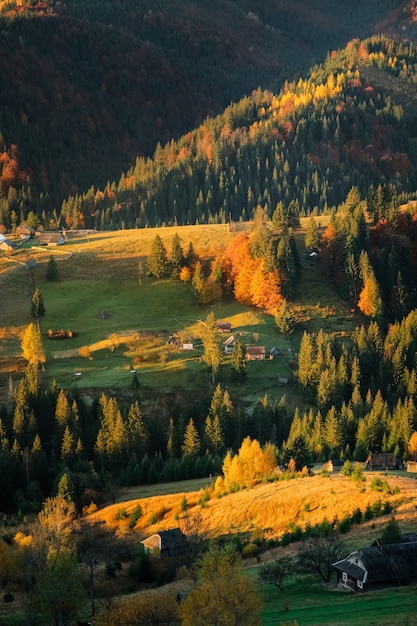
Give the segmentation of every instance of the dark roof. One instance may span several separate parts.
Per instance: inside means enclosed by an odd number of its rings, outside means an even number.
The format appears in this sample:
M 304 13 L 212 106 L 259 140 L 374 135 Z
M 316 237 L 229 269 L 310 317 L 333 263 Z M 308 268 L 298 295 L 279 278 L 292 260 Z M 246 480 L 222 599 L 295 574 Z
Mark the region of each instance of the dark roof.
M 344 559 L 333 564 L 333 566 L 340 571 L 345 572 L 351 577 L 366 583 L 394 582 L 398 583 L 402 580 L 407 579 L 413 579 L 417 577 L 417 541 L 386 545 L 380 547 L 376 546 L 366 547 L 354 552 Z
M 158 533 L 161 538 L 161 549 L 168 549 L 175 548 L 186 543 L 187 539 L 186 537 L 179 528 L 172 528 L 172 529 L 161 531 Z

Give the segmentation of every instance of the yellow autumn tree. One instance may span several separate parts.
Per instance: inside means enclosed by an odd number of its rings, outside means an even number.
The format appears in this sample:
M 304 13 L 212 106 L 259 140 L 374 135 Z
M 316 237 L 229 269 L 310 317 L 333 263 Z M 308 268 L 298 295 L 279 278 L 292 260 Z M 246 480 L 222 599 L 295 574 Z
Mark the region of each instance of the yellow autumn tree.
M 364 286 L 359 296 L 358 307 L 362 312 L 365 315 L 369 317 L 376 317 L 382 313 L 382 302 L 379 287 L 374 275 L 372 273 L 365 279 Z

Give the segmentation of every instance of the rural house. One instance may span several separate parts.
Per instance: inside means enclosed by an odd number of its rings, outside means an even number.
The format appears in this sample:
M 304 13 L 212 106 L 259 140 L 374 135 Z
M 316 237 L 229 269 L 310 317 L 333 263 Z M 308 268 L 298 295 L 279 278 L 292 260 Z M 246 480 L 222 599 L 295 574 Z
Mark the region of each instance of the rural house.
M 324 465 L 324 469 L 328 471 L 329 472 L 339 472 L 341 469 L 343 465 L 344 461 L 340 459 L 329 459 Z
M 141 541 L 144 548 L 145 553 L 149 554 L 156 557 L 170 557 L 177 556 L 184 553 L 187 545 L 187 539 L 186 537 L 179 528 L 173 528 L 168 530 L 160 531 Z
M 224 333 L 230 333 L 231 331 L 231 323 L 229 322 L 219 322 L 217 326 L 218 327 L 218 331 Z
M 359 549 L 333 565 L 337 572 L 338 585 L 357 592 L 366 591 L 401 585 L 413 584 L 417 583 L 417 541 L 408 541 L 400 543 L 385 545 L 375 545 Z
M 255 360 L 265 360 L 266 353 L 266 349 L 265 346 L 248 346 L 246 352 L 246 359 L 250 361 Z
M 231 354 L 235 345 L 235 338 L 233 335 L 223 342 L 223 343 L 225 354 Z
M 397 459 L 393 453 L 370 453 L 367 458 L 365 462 L 366 469 L 372 470 L 376 470 L 397 469 L 398 465 Z
M 36 235 L 39 245 L 51 246 L 55 246 L 62 245 L 65 241 L 65 240 L 61 232 L 53 232 L 37 231 Z
M 12 241 L 8 239 L 3 235 L 0 235 L 0 251 L 6 252 L 10 252 L 14 251 L 17 247 L 15 243 Z

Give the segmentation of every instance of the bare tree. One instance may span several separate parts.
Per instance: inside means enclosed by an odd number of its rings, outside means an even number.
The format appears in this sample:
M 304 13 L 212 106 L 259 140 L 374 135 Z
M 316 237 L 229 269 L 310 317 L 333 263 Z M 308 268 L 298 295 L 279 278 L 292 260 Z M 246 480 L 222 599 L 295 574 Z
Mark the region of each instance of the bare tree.
M 289 577 L 292 572 L 294 572 L 294 563 L 292 558 L 288 557 L 284 557 L 280 559 L 262 566 L 260 569 L 258 578 L 261 583 L 271 584 L 278 588 L 282 592 L 284 591 L 282 587 L 284 580 Z
M 329 582 L 331 573 L 333 572 L 332 564 L 341 558 L 345 550 L 344 544 L 337 533 L 333 532 L 326 537 L 312 538 L 303 542 L 298 554 L 298 567 L 302 572 L 315 573 L 319 575 L 323 582 Z
M 208 537 L 208 532 L 207 525 L 203 519 L 200 511 L 191 512 L 186 507 L 184 512 L 180 519 L 180 528 L 187 538 L 187 557 L 189 561 L 189 564 L 193 563 L 199 555 L 204 544 Z

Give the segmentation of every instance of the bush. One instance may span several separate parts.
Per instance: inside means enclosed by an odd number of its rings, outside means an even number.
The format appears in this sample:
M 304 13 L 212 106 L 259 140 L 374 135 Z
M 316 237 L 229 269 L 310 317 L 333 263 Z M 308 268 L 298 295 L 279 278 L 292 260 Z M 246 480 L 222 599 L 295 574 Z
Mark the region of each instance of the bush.
M 344 534 L 350 531 L 352 524 L 352 519 L 349 515 L 345 515 L 342 519 L 338 524 L 338 529 L 340 533 Z
M 134 528 L 138 520 L 142 515 L 142 509 L 139 503 L 130 514 L 129 517 L 129 528 Z
M 242 550 L 242 557 L 245 558 L 254 558 L 258 556 L 260 552 L 260 549 L 258 545 L 252 542 L 244 546 Z

